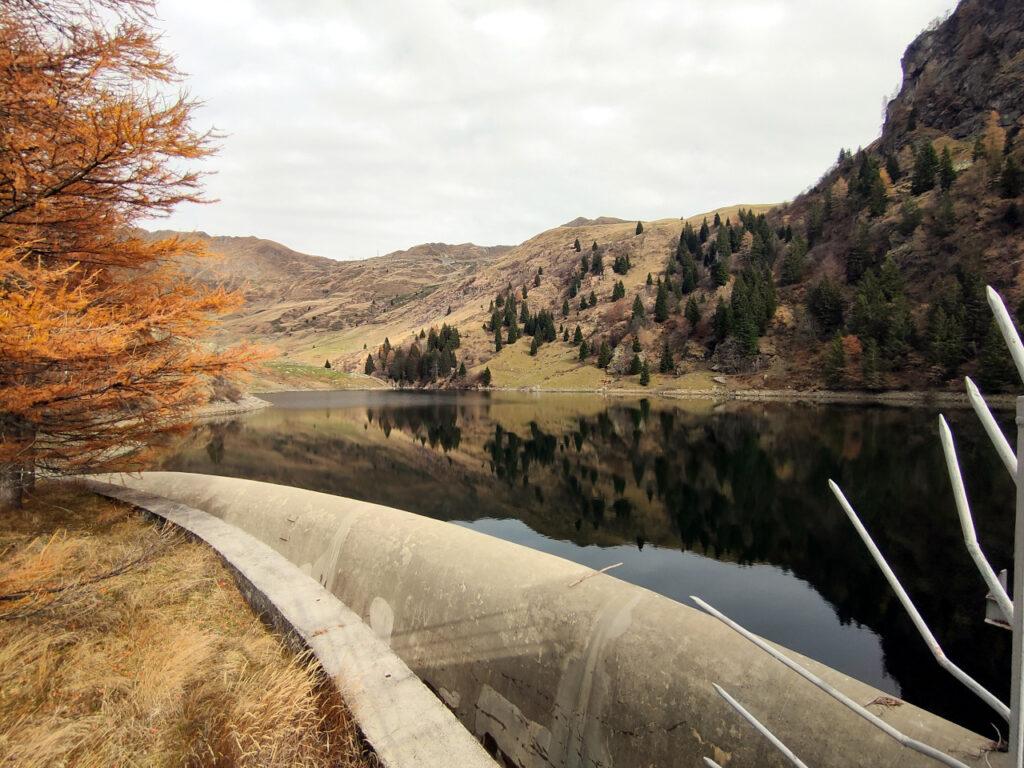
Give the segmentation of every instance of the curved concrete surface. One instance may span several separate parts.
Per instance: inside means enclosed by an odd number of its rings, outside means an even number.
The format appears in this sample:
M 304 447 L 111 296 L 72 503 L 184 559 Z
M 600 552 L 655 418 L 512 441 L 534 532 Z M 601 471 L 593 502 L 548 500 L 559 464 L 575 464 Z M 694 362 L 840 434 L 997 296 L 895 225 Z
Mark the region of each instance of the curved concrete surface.
M 302 568 L 355 611 L 505 764 L 530 768 L 697 766 L 705 755 L 725 766 L 783 766 L 781 758 L 715 694 L 711 683 L 718 682 L 764 722 L 810 766 L 932 766 L 936 763 L 902 747 L 711 617 L 662 596 L 605 575 L 597 575 L 583 566 L 444 522 L 377 505 L 294 488 L 245 480 L 179 473 L 156 472 L 108 479 L 202 509 L 252 534 Z M 985 753 L 991 742 L 913 706 L 875 704 L 871 710 L 911 736 L 950 752 L 969 765 L 1005 766 L 1005 754 Z M 794 653 L 798 660 L 865 706 L 876 700 L 882 692 Z
M 371 629 L 336 597 L 271 548 L 237 528 L 201 510 L 139 490 L 92 480 L 82 481 L 87 489 L 125 502 L 170 522 L 215 548 L 235 575 L 248 603 L 287 637 L 298 638 L 300 647 L 310 649 L 343 696 L 381 763 L 388 768 L 450 768 L 455 765 L 471 768 L 497 768 L 495 762 L 443 704 L 375 634 Z

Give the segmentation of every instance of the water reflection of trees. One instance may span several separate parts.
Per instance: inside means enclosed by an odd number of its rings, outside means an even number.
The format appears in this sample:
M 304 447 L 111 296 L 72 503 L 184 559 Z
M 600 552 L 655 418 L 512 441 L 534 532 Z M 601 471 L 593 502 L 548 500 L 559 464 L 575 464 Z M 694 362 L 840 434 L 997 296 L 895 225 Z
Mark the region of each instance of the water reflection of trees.
M 987 727 L 988 715 L 938 670 L 881 575 L 827 492 L 826 479 L 835 477 L 856 498 L 863 517 L 952 657 L 997 690 L 1005 687 L 1009 636 L 981 623 L 985 589 L 970 566 L 960 540 L 935 432 L 925 414 L 863 409 L 728 411 L 708 416 L 642 403 L 612 405 L 592 416 L 579 418 L 570 430 L 552 435 L 532 421 L 522 434 L 496 423 L 483 445 L 493 477 L 507 486 L 534 488 L 533 494 L 522 494 L 520 516 L 540 533 L 564 538 L 571 515 L 571 538 L 586 545 L 600 532 L 602 542 L 655 542 L 742 564 L 771 563 L 808 582 L 833 605 L 840 622 L 865 624 L 880 635 L 887 668 L 907 697 L 977 728 Z M 976 468 L 969 485 L 989 553 L 997 563 L 1009 564 L 1009 532 L 1013 493 L 1009 480 L 990 470 L 995 465 L 982 440 L 960 440 L 964 466 Z
M 396 428 L 408 433 L 424 445 L 429 444 L 431 448 L 440 448 L 446 452 L 459 448 L 461 440 L 461 430 L 458 424 L 459 410 L 456 406 L 443 404 L 397 408 L 368 408 L 365 413 L 368 423 L 377 425 L 388 438 L 392 430 Z
M 687 550 L 740 564 L 770 563 L 806 581 L 833 606 L 839 621 L 864 624 L 880 635 L 886 669 L 909 699 L 979 729 L 988 729 L 989 715 L 937 669 L 893 595 L 828 492 L 825 481 L 832 476 L 849 492 L 859 511 L 951 657 L 992 688 L 1004 690 L 1009 635 L 981 624 L 985 587 L 975 575 L 961 543 L 932 413 L 858 408 L 728 407 L 709 413 L 691 413 L 667 403 L 615 403 L 572 418 L 547 413 L 541 399 L 532 421 L 515 422 L 485 409 L 448 402 L 366 407 L 308 420 L 286 415 L 260 429 L 256 420 L 207 426 L 193 452 L 182 452 L 172 467 L 235 474 L 354 496 L 447 519 L 513 515 L 543 535 L 584 545 L 650 545 Z M 983 545 L 998 568 L 1010 565 L 1013 488 L 968 415 L 952 418 Z M 388 440 L 358 440 L 353 434 L 376 429 Z M 395 442 L 396 429 L 412 440 Z

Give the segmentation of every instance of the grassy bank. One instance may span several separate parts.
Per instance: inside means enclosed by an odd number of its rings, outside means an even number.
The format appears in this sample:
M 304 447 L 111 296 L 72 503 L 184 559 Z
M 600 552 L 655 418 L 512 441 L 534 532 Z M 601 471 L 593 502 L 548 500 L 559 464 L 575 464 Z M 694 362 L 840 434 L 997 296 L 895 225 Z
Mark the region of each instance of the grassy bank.
M 295 362 L 277 360 L 265 364 L 256 370 L 252 379 L 245 389 L 256 394 L 268 392 L 309 390 L 388 389 L 389 385 L 380 380 L 369 376 Z
M 147 521 L 129 507 L 72 489 L 59 487 L 34 494 L 23 510 L 0 516 L 0 765 L 37 766 L 329 766 L 360 768 L 374 765 L 343 703 L 315 664 L 290 652 L 251 612 L 224 566 L 210 549 Z

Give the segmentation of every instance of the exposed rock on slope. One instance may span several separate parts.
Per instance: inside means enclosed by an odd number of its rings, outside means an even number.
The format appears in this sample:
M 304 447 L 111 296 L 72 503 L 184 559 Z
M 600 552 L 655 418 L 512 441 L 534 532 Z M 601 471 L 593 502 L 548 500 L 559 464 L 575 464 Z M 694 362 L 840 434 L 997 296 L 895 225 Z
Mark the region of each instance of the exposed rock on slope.
M 930 128 L 960 140 L 979 133 L 985 128 L 990 112 L 995 111 L 1000 126 L 1016 134 L 1024 109 L 1024 3 L 1019 0 L 964 0 L 949 18 L 924 32 L 909 45 L 902 59 L 903 83 L 898 95 L 889 105 L 882 140 L 886 149 L 897 149 L 911 139 L 918 128 Z

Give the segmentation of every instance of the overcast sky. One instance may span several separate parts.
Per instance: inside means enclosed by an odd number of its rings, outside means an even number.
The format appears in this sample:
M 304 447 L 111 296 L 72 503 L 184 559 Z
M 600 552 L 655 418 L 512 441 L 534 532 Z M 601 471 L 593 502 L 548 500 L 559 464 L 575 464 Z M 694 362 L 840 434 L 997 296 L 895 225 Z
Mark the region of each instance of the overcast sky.
M 776 0 L 772 1 L 596 0 L 505 2 L 450 0 L 158 0 L 159 23 L 193 94 L 206 102 L 198 121 L 227 133 L 207 188 L 218 204 L 183 207 L 159 226 L 271 238 L 300 251 L 344 259 L 368 257 L 424 242 L 513 244 L 580 215 L 648 219 L 689 215 L 723 205 L 788 200 L 815 181 L 842 148 L 867 144 L 879 134 L 883 101 L 900 83 L 900 54 L 922 28 L 955 5 L 951 0 Z

